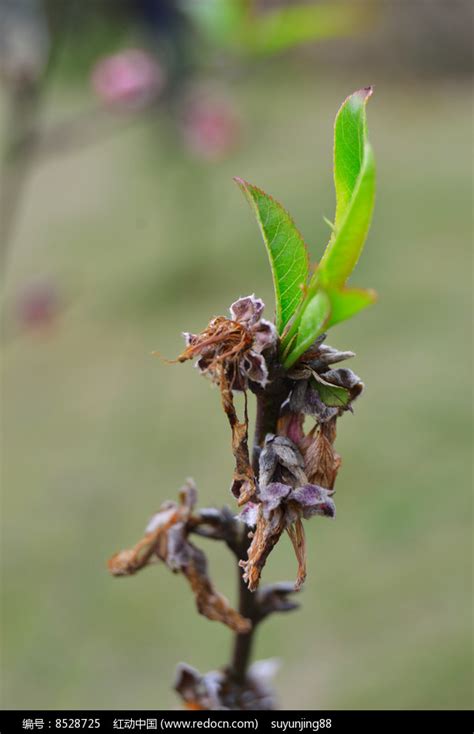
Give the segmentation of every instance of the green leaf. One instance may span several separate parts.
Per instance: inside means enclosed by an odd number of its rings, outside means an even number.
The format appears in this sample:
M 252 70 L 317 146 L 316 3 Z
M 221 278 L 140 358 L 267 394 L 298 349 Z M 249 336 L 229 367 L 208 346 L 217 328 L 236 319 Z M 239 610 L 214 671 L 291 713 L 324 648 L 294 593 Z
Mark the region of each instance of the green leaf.
M 320 290 L 308 303 L 302 315 L 298 332 L 296 339 L 287 356 L 284 361 L 284 365 L 287 369 L 294 364 L 307 349 L 312 345 L 315 340 L 324 330 L 330 315 L 330 302 L 328 296 L 324 291 Z
M 367 87 L 356 92 L 347 98 L 338 113 L 335 124 L 334 171 L 337 204 L 336 205 L 335 228 L 314 278 L 326 288 L 339 288 L 343 286 L 357 263 L 369 229 L 375 198 L 375 166 L 372 150 L 367 140 L 366 119 L 366 104 L 372 93 L 372 87 Z
M 329 407 L 346 407 L 350 402 L 351 398 L 349 390 L 338 386 L 330 386 L 315 380 L 313 380 L 311 384 L 316 388 L 322 401 Z
M 192 20 L 207 37 L 211 41 L 220 46 L 231 45 L 235 43 L 236 30 L 242 27 L 246 22 L 247 8 L 245 3 L 240 0 L 198 0 L 187 0 L 183 6 L 186 12 L 190 15 Z
M 284 208 L 270 196 L 256 187 L 239 178 L 234 178 L 245 195 L 251 206 L 258 221 L 267 250 L 271 266 L 274 284 L 276 305 L 276 325 L 280 335 L 303 298 L 303 288 L 306 283 L 309 269 L 307 249 L 302 237 L 291 218 Z
M 368 306 L 376 302 L 377 298 L 375 291 L 368 289 L 362 289 L 354 288 L 352 289 L 346 289 L 330 291 L 328 293 L 331 306 L 331 314 L 327 326 L 327 328 L 350 318 Z
M 198 27 L 210 41 L 222 48 L 246 55 L 268 55 L 286 50 L 308 42 L 349 35 L 365 27 L 365 15 L 350 2 L 324 2 L 317 5 L 298 4 L 294 3 L 287 7 L 260 10 L 256 5 L 248 0 L 185 0 L 183 7 Z
M 241 29 L 241 40 L 248 50 L 256 54 L 273 54 L 308 42 L 352 34 L 358 25 L 362 25 L 362 18 L 359 10 L 349 3 L 339 3 L 327 2 L 316 5 L 294 4 L 273 10 L 269 10 L 256 14 L 250 14 L 245 28 Z

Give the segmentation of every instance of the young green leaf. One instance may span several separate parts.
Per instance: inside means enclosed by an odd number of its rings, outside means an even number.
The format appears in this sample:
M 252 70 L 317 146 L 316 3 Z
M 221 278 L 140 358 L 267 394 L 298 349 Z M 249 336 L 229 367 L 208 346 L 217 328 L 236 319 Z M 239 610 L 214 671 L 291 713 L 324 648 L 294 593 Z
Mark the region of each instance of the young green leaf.
M 368 306 L 374 303 L 378 299 L 375 291 L 368 289 L 362 289 L 354 288 L 352 289 L 346 289 L 329 291 L 328 294 L 331 306 L 331 314 L 327 324 L 327 328 L 350 318 Z
M 356 92 L 347 98 L 337 114 L 335 125 L 334 148 L 334 176 L 337 202 L 336 207 L 335 228 L 321 261 L 315 278 L 324 286 L 330 288 L 342 288 L 357 263 L 367 235 L 373 210 L 375 194 L 375 166 L 372 150 L 367 140 L 366 117 L 366 104 L 372 93 L 372 87 L 367 87 Z
M 185 10 L 210 41 L 238 53 L 262 56 L 280 52 L 308 42 L 349 35 L 353 35 L 355 31 L 364 29 L 365 15 L 349 1 L 335 3 L 329 0 L 314 5 L 292 1 L 288 6 L 262 9 L 256 8 L 244 0 L 195 0 L 185 3 Z
M 315 340 L 324 330 L 330 316 L 330 302 L 328 296 L 324 291 L 320 290 L 308 303 L 302 315 L 298 332 L 295 342 L 285 360 L 284 365 L 287 369 L 294 364 L 307 349 L 312 345 Z
M 252 52 L 258 54 L 269 54 L 279 52 L 307 42 L 352 34 L 362 23 L 361 15 L 358 9 L 354 8 L 351 3 L 339 3 L 327 2 L 316 5 L 300 4 L 290 4 L 286 6 L 248 15 L 246 26 L 241 29 L 240 34 L 242 43 Z
M 280 335 L 303 297 L 303 288 L 307 280 L 309 268 L 307 249 L 302 237 L 288 213 L 278 202 L 261 190 L 239 178 L 234 178 L 245 195 L 255 213 L 267 250 L 271 266 L 274 284 L 276 305 L 276 325 Z

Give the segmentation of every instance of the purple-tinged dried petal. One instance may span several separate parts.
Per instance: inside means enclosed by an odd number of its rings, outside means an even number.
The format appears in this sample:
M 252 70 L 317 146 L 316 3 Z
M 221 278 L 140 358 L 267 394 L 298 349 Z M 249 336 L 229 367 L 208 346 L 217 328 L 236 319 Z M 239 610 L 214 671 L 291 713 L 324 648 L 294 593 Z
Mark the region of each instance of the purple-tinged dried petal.
M 287 401 L 282 406 L 285 410 L 295 413 L 302 413 L 305 405 L 306 394 L 308 385 L 307 381 L 308 377 L 306 377 L 297 381 Z
M 231 305 L 230 310 L 231 318 L 249 327 L 253 326 L 259 320 L 264 309 L 264 304 L 262 300 L 257 298 L 253 294 L 249 296 L 240 298 Z
M 262 486 L 270 483 L 277 466 L 278 462 L 276 454 L 269 446 L 274 438 L 273 434 L 267 434 L 264 448 L 261 450 L 259 458 L 259 479 Z
M 258 354 L 251 349 L 243 358 L 240 364 L 241 372 L 250 380 L 259 384 L 264 388 L 266 387 L 268 380 L 268 369 L 264 357 L 260 354 Z
M 253 350 L 257 352 L 261 352 L 269 348 L 272 348 L 276 346 L 278 338 L 278 334 L 274 324 L 264 319 L 261 319 L 252 330 L 254 337 L 254 341 Z
M 325 371 L 322 376 L 325 381 L 331 384 L 345 389 L 349 391 L 351 402 L 357 398 L 362 392 L 364 388 L 364 385 L 360 378 L 351 370 L 346 368 L 338 368 L 338 369 Z
M 209 710 L 227 710 L 227 707 L 221 702 L 221 691 L 225 678 L 223 671 L 210 671 L 203 676 L 203 681 L 209 704 L 208 706 Z
M 207 710 L 225 710 L 228 708 L 221 702 L 221 692 L 225 679 L 224 673 L 220 671 L 211 671 L 203 676 L 194 668 L 184 663 L 180 663 L 177 667 L 177 671 L 174 688 L 180 695 L 189 708 Z
M 194 702 L 196 698 L 196 692 L 202 680 L 202 677 L 198 670 L 185 663 L 178 663 L 176 671 L 176 675 L 174 684 L 174 688 L 182 697 L 185 702 L 190 703 Z
M 315 360 L 309 364 L 315 369 L 317 369 L 314 362 L 320 362 L 326 365 L 334 364 L 351 358 L 355 356 L 355 353 L 351 351 L 341 351 L 328 345 L 322 344 L 319 347 Z
M 309 364 L 302 363 L 298 363 L 293 367 L 292 367 L 288 373 L 288 377 L 292 380 L 297 381 L 305 381 L 309 379 L 313 376 L 313 371 Z
M 270 513 L 280 506 L 281 503 L 284 498 L 288 497 L 291 491 L 291 487 L 285 484 L 274 482 L 260 487 L 258 495 L 261 501 L 265 518 L 269 520 Z
M 176 511 L 177 507 L 176 503 L 169 503 L 173 505 L 167 509 L 162 509 L 151 517 L 145 529 L 145 534 L 153 533 L 161 527 L 165 526 L 169 523 Z
M 302 514 L 305 519 L 318 515 L 331 517 L 335 517 L 336 511 L 335 504 L 331 496 L 332 492 L 330 492 L 326 489 L 317 485 L 307 484 L 296 489 L 291 492 L 288 499 L 299 504 L 302 510 Z
M 312 417 L 320 423 L 324 423 L 330 420 L 339 414 L 339 407 L 332 407 L 328 406 L 322 401 L 318 392 L 309 382 L 298 382 L 295 387 L 290 397 L 290 409 L 294 412 L 301 412 Z
M 294 443 L 289 438 L 282 436 L 277 436 L 269 442 L 268 447 L 276 454 L 278 462 L 291 471 L 298 467 L 303 469 L 304 465 L 304 461 L 300 451 Z
M 176 572 L 183 569 L 189 563 L 190 557 L 190 552 L 189 545 L 186 534 L 186 527 L 184 523 L 177 523 L 168 530 L 167 537 L 167 544 L 166 563 L 170 570 Z
M 304 461 L 301 453 L 293 442 L 288 438 L 284 436 L 275 436 L 272 434 L 267 434 L 264 446 L 260 454 L 259 460 L 260 478 L 260 486 L 264 486 L 272 482 L 290 483 L 292 487 L 297 483 L 301 483 L 307 480 L 304 474 Z
M 250 527 L 255 527 L 257 521 L 259 509 L 259 505 L 252 502 L 248 502 L 241 512 L 237 515 L 237 519 L 243 522 Z
M 278 423 L 278 430 L 279 434 L 288 437 L 294 444 L 298 445 L 304 438 L 304 433 L 303 429 L 304 421 L 304 417 L 303 413 L 294 413 L 289 410 L 289 399 L 287 399 L 280 409 L 280 417 Z
M 251 682 L 261 698 L 261 710 L 270 710 L 274 708 L 276 702 L 274 692 L 270 684 L 281 666 L 280 660 L 276 658 L 256 661 L 249 667 L 247 674 L 247 679 Z
M 250 677 L 267 682 L 270 682 L 275 676 L 281 666 L 281 661 L 277 658 L 272 658 L 263 660 L 256 661 L 249 666 L 248 674 Z

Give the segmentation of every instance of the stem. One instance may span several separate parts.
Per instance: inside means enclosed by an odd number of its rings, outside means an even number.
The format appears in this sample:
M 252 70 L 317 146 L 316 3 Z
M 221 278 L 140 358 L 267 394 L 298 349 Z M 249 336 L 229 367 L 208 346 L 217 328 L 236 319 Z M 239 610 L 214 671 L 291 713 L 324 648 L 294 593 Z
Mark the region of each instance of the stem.
M 240 566 L 237 567 L 238 579 L 239 611 L 242 616 L 252 621 L 252 628 L 247 634 L 235 634 L 230 670 L 230 674 L 237 683 L 242 684 L 245 680 L 247 670 L 251 655 L 255 631 L 257 624 L 257 611 L 254 594 L 248 590 L 247 586 L 243 580 Z M 243 536 L 239 554 L 239 560 L 246 558 L 249 540 L 245 532 Z
M 32 156 L 37 140 L 37 117 L 40 100 L 40 94 L 38 85 L 13 88 L 10 92 L 8 103 L 8 118 L 6 130 L 6 143 L 0 185 L 0 265 L 2 272 L 6 268 L 8 251 L 14 231 L 20 204 L 31 166 Z
M 258 479 L 259 467 L 259 454 L 267 433 L 275 433 L 281 405 L 286 397 L 288 391 L 285 385 L 280 365 L 274 364 L 274 377 L 264 391 L 257 393 L 257 411 L 252 456 L 252 463 L 256 478 Z M 238 565 L 238 590 L 239 604 L 238 609 L 241 615 L 251 620 L 252 628 L 248 633 L 235 635 L 231 664 L 229 668 L 229 673 L 236 682 L 241 684 L 245 681 L 248 665 L 250 660 L 256 627 L 261 619 L 255 593 L 250 592 L 243 580 L 241 570 Z M 238 558 L 243 561 L 247 556 L 247 551 L 250 544 L 248 533 L 244 531 L 239 546 Z
M 26 185 L 32 168 L 33 159 L 38 147 L 40 135 L 40 115 L 44 101 L 44 95 L 63 43 L 70 10 L 70 3 L 64 2 L 61 9 L 49 15 L 46 8 L 42 10 L 51 40 L 45 65 L 39 79 L 17 83 L 11 83 L 9 91 L 5 149 L 3 153 L 2 170 L 0 178 L 0 273 L 6 269 L 9 251 Z

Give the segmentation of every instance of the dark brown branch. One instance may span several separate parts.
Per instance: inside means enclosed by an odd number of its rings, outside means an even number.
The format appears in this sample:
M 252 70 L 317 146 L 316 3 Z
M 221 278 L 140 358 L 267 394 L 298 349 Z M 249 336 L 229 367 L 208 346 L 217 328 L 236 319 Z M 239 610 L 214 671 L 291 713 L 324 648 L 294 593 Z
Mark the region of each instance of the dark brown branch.
M 245 529 L 242 523 L 236 519 L 234 515 L 228 507 L 223 507 L 222 509 L 212 508 L 205 508 L 197 512 L 192 518 L 188 526 L 191 532 L 201 537 L 214 540 L 224 540 L 231 551 L 238 557 L 241 540 L 242 535 Z

